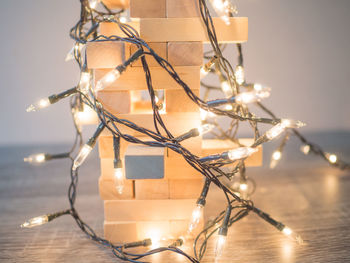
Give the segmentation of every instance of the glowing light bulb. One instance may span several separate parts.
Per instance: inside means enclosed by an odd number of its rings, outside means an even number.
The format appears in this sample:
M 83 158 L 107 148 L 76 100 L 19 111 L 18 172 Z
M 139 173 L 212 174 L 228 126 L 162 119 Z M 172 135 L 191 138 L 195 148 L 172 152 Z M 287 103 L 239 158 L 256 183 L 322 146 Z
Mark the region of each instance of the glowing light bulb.
M 269 130 L 266 133 L 266 137 L 270 140 L 271 140 L 277 137 L 282 133 L 285 131 L 286 127 L 281 123 L 278 124 L 274 126 Z
M 234 149 L 227 152 L 228 156 L 229 159 L 233 160 L 237 160 L 245 158 L 249 156 L 258 151 L 258 149 L 257 148 L 245 147 L 240 147 L 235 149 Z
M 31 219 L 27 221 L 20 226 L 23 228 L 30 228 L 44 224 L 50 221 L 49 220 L 49 219 L 47 215 L 43 215 L 43 216 L 36 217 Z
M 328 160 L 329 160 L 329 162 L 333 164 L 336 163 L 338 158 L 337 157 L 335 154 L 328 154 L 326 155 Z
M 126 16 L 121 16 L 119 19 L 120 22 L 123 23 L 127 23 L 127 21 L 128 21 Z
M 215 125 L 211 124 L 205 124 L 203 125 L 199 127 L 198 126 L 198 131 L 200 135 L 203 135 L 209 132 L 215 128 Z
M 208 118 L 210 117 L 214 117 L 217 115 L 213 113 L 212 112 L 201 109 L 200 108 L 200 112 L 201 120 L 204 121 Z
M 218 236 L 215 249 L 215 257 L 217 258 L 221 256 L 226 243 L 227 236 L 223 235 L 218 235 Z
M 303 145 L 300 147 L 301 153 L 302 151 L 305 155 L 309 154 L 309 153 L 311 149 L 310 145 Z
M 221 88 L 224 93 L 226 97 L 231 97 L 233 95 L 233 91 L 229 82 L 226 80 L 227 81 L 222 81 L 221 84 Z
M 76 111 L 74 116 L 77 122 L 77 123 L 82 124 L 91 124 L 95 122 L 97 122 L 98 118 L 96 113 L 94 110 L 87 106 L 84 106 L 84 107 L 83 111 Z
M 245 183 L 241 183 L 239 187 L 240 190 L 242 191 L 246 191 L 248 189 L 248 185 Z
M 96 8 L 97 4 L 102 0 L 89 0 L 89 7 L 93 9 Z
M 75 55 L 76 52 L 81 51 L 82 47 L 83 49 L 84 44 L 78 43 L 76 43 L 67 54 L 65 60 L 67 62 L 74 59 Z
M 261 84 L 257 83 L 255 83 L 254 86 L 254 90 L 256 91 L 260 91 L 264 88 L 263 87 Z
M 235 97 L 235 102 L 242 104 L 244 104 L 253 103 L 269 97 L 271 89 L 267 88 L 261 88 L 260 90 L 256 90 L 247 92 L 243 92 L 239 94 Z
M 273 152 L 270 164 L 270 168 L 272 169 L 276 167 L 278 163 L 282 156 L 282 155 L 281 151 L 277 150 L 278 151 Z
M 299 243 L 300 244 L 304 243 L 303 242 L 303 239 L 297 234 L 290 229 L 290 228 L 286 226 L 282 229 L 282 233 L 289 238 Z
M 42 99 L 35 103 L 36 104 L 32 104 L 25 110 L 28 112 L 32 112 L 48 107 L 51 103 L 49 99 L 50 98 L 46 98 Z
M 123 169 L 121 168 L 114 168 L 114 175 L 115 187 L 118 193 L 121 194 L 123 193 L 125 180 L 123 173 Z
M 79 84 L 79 88 L 82 93 L 87 94 L 89 90 L 90 85 L 91 75 L 89 72 L 82 72 L 81 75 Z
M 237 66 L 235 70 L 235 77 L 237 84 L 242 85 L 245 81 L 245 77 L 244 68 L 241 66 Z
M 95 91 L 103 90 L 104 88 L 108 86 L 120 77 L 120 72 L 118 69 L 114 69 L 109 72 L 102 78 L 98 81 L 97 82 L 95 89 Z
M 286 119 L 282 119 L 281 121 L 282 125 L 283 125 L 288 128 L 300 128 L 306 126 L 306 124 L 300 121 L 296 120 Z
M 42 163 L 46 161 L 46 157 L 44 153 L 39 153 L 41 154 L 36 154 L 28 156 L 29 157 L 24 158 L 24 162 L 35 163 Z
M 188 232 L 191 233 L 198 225 L 203 215 L 203 206 L 199 204 L 197 204 L 196 208 L 193 210 L 191 220 L 188 228 Z
M 228 111 L 229 111 L 233 110 L 233 106 L 229 104 L 225 106 L 225 110 Z
M 210 2 L 218 16 L 220 16 L 223 21 L 228 25 L 230 24 L 230 17 L 233 14 L 237 13 L 237 9 L 236 6 L 232 5 L 229 0 L 210 0 Z
M 82 147 L 82 148 L 77 156 L 74 161 L 73 168 L 71 169 L 75 170 L 83 163 L 92 150 L 92 147 L 90 145 L 86 144 Z
M 208 75 L 209 71 L 207 71 L 205 67 L 202 66 L 200 70 L 200 77 L 201 79 Z

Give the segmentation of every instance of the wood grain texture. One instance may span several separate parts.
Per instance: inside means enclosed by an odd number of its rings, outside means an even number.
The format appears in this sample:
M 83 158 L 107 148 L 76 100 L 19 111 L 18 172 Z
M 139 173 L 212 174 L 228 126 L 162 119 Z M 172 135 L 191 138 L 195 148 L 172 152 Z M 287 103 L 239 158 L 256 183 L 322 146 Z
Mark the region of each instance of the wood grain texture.
M 305 156 L 299 152 L 300 143 L 292 137 L 280 164 L 273 170 L 268 169 L 268 164 L 258 169 L 247 169 L 248 176 L 256 181 L 257 189 L 252 198 L 255 205 L 288 225 L 302 236 L 307 243 L 302 247 L 287 239 L 272 227 L 252 214 L 230 228 L 226 248 L 219 262 L 232 263 L 241 262 L 252 263 L 261 262 L 302 263 L 341 263 L 350 261 L 350 172 L 342 171 L 332 168 L 314 156 Z M 31 166 L 23 162 L 23 157 L 36 152 L 63 152 L 70 148 L 68 144 L 31 146 L 0 147 L 0 262 L 82 262 L 86 263 L 105 262 L 124 262 L 114 258 L 110 249 L 102 248 L 84 235 L 70 216 L 63 217 L 41 227 L 30 229 L 20 229 L 19 225 L 26 219 L 46 213 L 68 208 L 66 194 L 69 178 L 70 160 L 58 160 L 39 166 Z M 77 208 L 83 220 L 91 226 L 98 235 L 103 236 L 103 205 L 98 193 L 99 160 L 95 149 L 80 169 L 79 190 L 77 198 Z M 346 160 L 350 160 L 350 132 L 333 132 L 327 133 L 307 134 L 310 140 L 324 145 L 328 151 L 339 153 Z M 205 214 L 206 219 L 225 208 L 225 199 L 219 190 L 213 187 L 209 194 Z M 149 262 L 178 263 L 186 262 L 184 258 L 173 254 L 167 253 L 144 259 Z M 215 240 L 209 240 L 207 254 L 202 262 L 207 263 L 214 262 L 214 254 Z M 269 159 L 276 146 L 271 143 L 264 148 L 264 158 Z M 191 244 L 180 248 L 192 254 Z
M 102 91 L 97 92 L 96 97 L 101 103 L 106 110 L 115 114 L 128 114 L 130 113 L 132 108 L 131 103 L 131 98 L 130 91 L 106 91 L 102 90 Z
M 154 50 L 155 53 L 164 59 L 167 60 L 167 43 L 165 42 L 149 42 L 151 43 L 147 43 L 152 50 Z M 159 63 L 150 55 L 146 55 L 145 57 L 147 62 L 150 67 L 160 67 Z M 132 67 L 142 67 L 142 63 L 140 59 L 139 59 L 132 64 Z M 130 45 L 130 54 L 132 54 L 136 52 L 138 48 L 138 47 L 134 45 Z M 149 51 L 147 50 L 146 50 L 147 52 Z
M 199 108 L 197 104 L 190 99 L 183 89 L 178 89 L 180 90 L 166 90 L 165 93 L 165 105 L 166 111 L 167 113 L 182 112 L 194 112 L 199 111 Z M 197 89 L 198 90 L 192 90 L 192 91 L 195 95 L 199 97 L 200 93 L 201 92 Z
M 112 9 L 121 8 L 125 9 L 129 8 L 130 4 L 130 0 L 102 0 L 105 5 L 109 8 Z
M 147 90 L 146 78 L 142 67 L 128 67 L 124 73 L 115 81 L 109 86 L 103 89 L 107 91 L 118 90 Z M 151 67 L 150 69 L 152 80 L 152 84 L 153 88 L 158 90 L 175 89 L 180 89 L 182 88 L 163 68 L 159 67 Z M 174 69 L 177 73 L 183 82 L 188 85 L 192 89 L 200 89 L 200 67 L 196 66 L 185 66 L 181 67 L 175 67 Z M 107 69 L 96 69 L 95 72 L 95 77 L 96 81 L 97 81 L 110 71 Z
M 165 18 L 166 16 L 166 0 L 130 0 L 130 17 L 135 18 Z
M 129 57 L 130 49 L 130 45 L 120 41 L 100 41 L 98 42 L 91 42 L 87 43 L 86 49 L 87 63 L 88 68 L 92 69 L 101 68 L 113 68 L 123 63 L 125 59 Z
M 168 61 L 171 65 L 176 66 L 202 66 L 203 62 L 203 43 L 201 42 L 190 42 L 187 41 L 183 42 L 169 42 L 167 52 L 168 50 Z
M 178 18 L 199 17 L 200 15 L 199 5 L 198 0 L 165 0 L 167 1 L 166 5 L 167 9 L 167 17 L 170 18 Z

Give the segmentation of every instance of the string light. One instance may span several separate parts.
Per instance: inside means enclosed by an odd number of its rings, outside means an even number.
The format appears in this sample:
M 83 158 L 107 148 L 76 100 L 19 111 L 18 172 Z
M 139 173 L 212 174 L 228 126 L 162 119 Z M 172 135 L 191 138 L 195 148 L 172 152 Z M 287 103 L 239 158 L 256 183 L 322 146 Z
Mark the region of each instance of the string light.
M 242 85 L 244 82 L 245 84 L 245 74 L 243 66 L 239 65 L 238 65 L 235 70 L 235 77 L 237 84 Z
M 143 51 L 144 50 L 140 49 L 134 53 L 127 61 L 110 71 L 99 80 L 97 81 L 95 89 L 95 93 L 109 86 L 120 77 L 123 72 L 125 71 L 126 67 L 133 63 L 135 61 L 143 54 Z
M 23 228 L 30 228 L 39 226 L 47 223 L 63 215 L 66 215 L 71 213 L 71 209 L 59 212 L 56 212 L 58 213 L 44 215 L 32 218 L 25 222 L 20 226 Z
M 84 44 L 78 43 L 76 43 L 67 54 L 65 60 L 66 62 L 70 61 L 74 59 L 76 53 L 81 52 L 82 48 L 83 50 Z
M 207 123 L 208 124 L 204 124 L 197 128 L 197 129 L 199 133 L 199 135 L 203 135 L 209 132 L 215 128 L 215 125 Z
M 310 153 L 311 148 L 310 145 L 309 145 L 305 144 L 307 145 L 302 145 L 300 148 L 301 152 L 302 152 L 306 155 Z
M 75 171 L 85 160 L 92 150 L 96 143 L 97 139 L 102 132 L 105 127 L 105 126 L 102 122 L 98 127 L 94 134 L 82 148 L 74 160 L 72 170 Z
M 232 5 L 230 1 L 228 0 L 210 0 L 210 2 L 213 7 L 215 11 L 228 26 L 230 23 L 230 19 L 229 19 L 232 15 L 237 13 L 237 10 L 236 6 Z
M 223 81 L 221 83 L 221 88 L 224 93 L 226 97 L 231 97 L 233 95 L 233 91 L 230 84 L 227 80 Z
M 55 154 L 40 153 L 38 154 L 34 154 L 24 158 L 24 162 L 27 162 L 33 164 L 38 164 L 43 163 L 50 160 L 57 159 L 67 158 L 69 157 L 69 153 Z
M 278 150 L 274 152 L 273 152 L 270 164 L 270 167 L 271 169 L 275 168 L 278 162 L 281 158 L 282 156 L 282 152 Z
M 48 107 L 48 106 L 57 102 L 78 92 L 76 87 L 73 88 L 68 90 L 61 93 L 52 95 L 47 98 L 42 99 L 35 103 L 36 104 L 32 104 L 25 110 L 28 112 L 32 112 Z
M 303 244 L 303 240 L 299 235 L 292 231 L 289 227 L 285 226 L 284 227 L 282 230 L 282 233 L 286 236 L 292 240 L 297 242 L 299 244 Z
M 106 11 L 90 10 L 96 8 L 100 0 L 82 1 L 81 19 L 71 30 L 71 36 L 76 42 L 67 58 L 77 60 L 82 71 L 78 87 L 66 92 L 46 98 L 31 107 L 29 111 L 33 111 L 45 107 L 56 102 L 62 98 L 75 94 L 72 101 L 71 105 L 76 115 L 84 110 L 79 105 L 78 100 L 86 108 L 91 108 L 95 111 L 102 122 L 94 134 L 85 145 L 82 144 L 81 133 L 75 122 L 77 130 L 77 145 L 81 146 L 80 152 L 73 161 L 71 179 L 68 196 L 71 209 L 51 215 L 46 215 L 34 218 L 24 223 L 22 227 L 30 227 L 43 224 L 63 214 L 70 214 L 75 220 L 82 231 L 99 244 L 112 249 L 115 256 L 123 260 L 135 262 L 135 255 L 124 253 L 123 249 L 139 246 L 149 246 L 151 243 L 149 239 L 116 246 L 95 234 L 91 227 L 86 224 L 79 216 L 75 207 L 76 192 L 78 175 L 77 169 L 84 161 L 95 145 L 98 137 L 106 125 L 115 139 L 121 137 L 130 143 L 136 143 L 152 147 L 168 147 L 183 156 L 185 160 L 203 174 L 206 178 L 206 182 L 210 179 L 218 186 L 227 197 L 228 208 L 206 224 L 206 230 L 201 232 L 194 241 L 195 259 L 175 246 L 182 246 L 183 240 L 175 240 L 169 247 L 159 247 L 160 236 L 164 236 L 158 228 L 150 229 L 149 233 L 152 240 L 152 247 L 157 247 L 156 250 L 137 255 L 137 261 L 151 254 L 167 251 L 171 251 L 184 256 L 192 262 L 199 262 L 202 258 L 207 246 L 207 241 L 217 230 L 219 226 L 218 237 L 215 249 L 216 258 L 221 255 L 225 245 L 228 229 L 232 224 L 240 220 L 252 212 L 292 239 L 302 244 L 302 239 L 290 229 L 253 205 L 243 194 L 239 196 L 222 184 L 218 178 L 225 177 L 230 179 L 245 166 L 245 159 L 258 150 L 257 146 L 269 140 L 277 137 L 287 129 L 307 145 L 312 145 L 311 150 L 342 169 L 346 169 L 350 166 L 341 162 L 336 155 L 328 154 L 309 142 L 295 129 L 304 126 L 302 122 L 285 119 L 280 120 L 271 112 L 259 103 L 257 106 L 270 116 L 270 119 L 257 117 L 248 109 L 248 105 L 244 107 L 234 107 L 233 103 L 244 104 L 258 102 L 270 95 L 270 89 L 266 88 L 259 84 L 250 85 L 246 84 L 241 44 L 237 44 L 238 50 L 238 65 L 233 73 L 231 63 L 222 54 L 222 46 L 217 42 L 214 29 L 210 23 L 211 17 L 205 0 L 199 0 L 202 19 L 213 50 L 213 55 L 210 61 L 203 66 L 201 70 L 202 75 L 212 72 L 219 76 L 221 83 L 226 80 L 235 80 L 234 84 L 243 85 L 248 91 L 234 93 L 228 81 L 222 89 L 225 94 L 226 98 L 206 102 L 193 95 L 190 89 L 166 60 L 157 55 L 137 34 L 133 28 L 128 26 L 126 39 L 117 36 L 107 37 L 98 35 L 98 28 L 101 22 L 113 22 L 124 31 L 122 12 L 118 11 L 115 13 L 102 4 L 100 8 Z M 159 132 L 152 132 L 128 121 L 121 119 L 104 110 L 103 106 L 97 102 L 93 92 L 87 96 L 82 96 L 81 92 L 87 94 L 90 89 L 92 75 L 84 68 L 84 56 L 81 52 L 86 42 L 103 40 L 131 42 L 141 48 L 126 61 L 114 69 L 97 82 L 95 92 L 107 87 L 121 75 L 131 63 L 142 56 L 144 51 L 158 61 L 162 61 L 161 65 L 195 103 L 199 106 L 210 111 L 201 110 L 201 119 L 205 121 L 209 117 L 225 116 L 232 121 L 231 126 L 227 131 L 222 129 L 216 120 L 213 120 L 214 125 L 195 128 L 184 135 L 174 138 L 159 117 L 161 108 L 155 96 L 157 106 L 154 110 L 154 116 L 155 126 L 161 126 L 167 135 L 163 135 Z M 249 147 L 241 147 L 222 153 L 201 158 L 193 154 L 184 147 L 178 143 L 192 137 L 201 135 L 209 131 L 208 127 L 216 127 L 219 133 L 216 137 L 231 139 L 235 142 L 239 121 L 249 121 L 255 128 L 256 135 L 260 133 L 257 127 L 259 123 L 274 124 L 266 133 L 255 140 L 254 144 Z M 215 10 L 227 24 L 235 11 L 234 6 L 227 0 L 211 0 Z M 202 215 L 208 187 L 204 198 L 203 190 L 201 196 L 197 201 L 188 230 L 192 232 Z M 122 188 L 124 181 L 118 181 L 123 175 L 118 146 L 115 156 L 114 164 L 117 191 Z M 152 137 L 153 141 L 143 141 L 128 134 L 123 134 L 116 126 L 124 125 L 144 135 Z M 146 74 L 147 87 L 150 94 L 155 94 L 147 62 L 143 61 L 143 69 Z M 248 190 L 247 179 L 243 177 L 239 186 L 239 191 L 244 192 Z M 233 166 L 228 173 L 220 167 L 228 163 Z M 203 84 L 207 91 L 221 89 Z M 197 253 L 198 243 L 202 235 L 203 242 Z M 221 108 L 211 108 L 222 105 L 226 106 Z M 215 70 L 211 68 L 217 63 Z M 42 156 L 37 159 L 42 162 Z M 34 163 L 36 157 L 31 157 Z M 47 160 L 47 153 L 43 158 Z M 231 209 L 234 214 L 231 218 Z

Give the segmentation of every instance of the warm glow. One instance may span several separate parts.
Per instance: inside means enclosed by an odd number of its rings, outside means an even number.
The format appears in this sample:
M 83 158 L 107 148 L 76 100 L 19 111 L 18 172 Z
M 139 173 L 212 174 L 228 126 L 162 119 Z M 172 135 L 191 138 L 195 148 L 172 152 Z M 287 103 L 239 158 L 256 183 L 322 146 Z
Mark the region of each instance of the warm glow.
M 211 124 L 205 124 L 201 125 L 199 128 L 198 126 L 198 131 L 200 135 L 203 135 L 209 132 L 215 128 L 215 125 Z
M 333 164 L 337 162 L 337 156 L 334 154 L 330 154 L 328 157 L 329 162 Z
M 220 257 L 222 254 L 226 241 L 227 237 L 223 235 L 218 235 L 217 241 L 216 244 L 215 253 L 215 257 Z
M 41 163 L 45 162 L 46 158 L 44 153 L 40 153 L 40 154 L 31 155 L 28 157 L 24 158 L 24 162 L 35 163 Z
M 36 217 L 31 219 L 27 221 L 20 226 L 23 228 L 29 228 L 37 226 L 44 224 L 48 222 L 48 216 L 44 215 L 42 216 Z
M 248 157 L 249 156 L 258 151 L 258 149 L 257 148 L 245 147 L 241 147 L 228 151 L 228 155 L 229 159 L 233 160 L 237 160 Z

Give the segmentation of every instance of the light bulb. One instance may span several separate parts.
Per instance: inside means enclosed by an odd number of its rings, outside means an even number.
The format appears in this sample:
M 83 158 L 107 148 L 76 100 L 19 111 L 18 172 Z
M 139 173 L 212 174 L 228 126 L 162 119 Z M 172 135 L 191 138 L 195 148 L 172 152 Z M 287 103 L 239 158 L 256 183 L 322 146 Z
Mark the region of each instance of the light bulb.
M 98 118 L 96 112 L 91 108 L 85 105 L 83 111 L 76 111 L 74 116 L 75 116 L 77 123 L 82 124 L 86 124 L 90 123 L 90 124 L 94 122 L 95 119 L 97 121 Z
M 233 160 L 237 160 L 245 158 L 249 156 L 258 151 L 258 149 L 257 148 L 245 147 L 240 147 L 235 149 L 234 149 L 227 152 L 228 156 L 229 159 Z
M 261 84 L 257 83 L 255 83 L 254 86 L 254 90 L 256 91 L 260 91 L 264 88 L 263 87 Z
M 226 80 L 227 81 L 222 81 L 221 84 L 221 88 L 224 93 L 226 97 L 231 97 L 233 95 L 233 91 L 229 82 Z
M 198 131 L 200 135 L 203 135 L 209 132 L 215 128 L 215 125 L 211 124 L 205 124 L 201 125 L 199 128 L 198 126 Z
M 303 239 L 297 234 L 290 229 L 290 228 L 286 226 L 282 229 L 282 233 L 289 238 L 299 243 L 300 244 L 304 243 L 303 242 Z
M 215 257 L 217 258 L 221 256 L 225 245 L 226 243 L 227 236 L 223 235 L 218 235 L 218 236 L 215 249 Z
M 25 110 L 28 112 L 32 112 L 48 107 L 51 103 L 49 99 L 50 98 L 46 98 L 42 99 L 35 103 L 36 104 L 32 104 Z
M 286 127 L 281 123 L 278 124 L 274 126 L 269 130 L 266 133 L 266 137 L 270 140 L 271 140 L 277 137 L 282 133 L 285 131 Z
M 326 154 L 326 156 L 330 163 L 334 164 L 335 163 L 336 163 L 338 158 L 337 157 L 335 154 Z
M 233 14 L 237 13 L 237 11 L 236 6 L 232 5 L 229 0 L 210 0 L 210 2 L 218 16 L 220 16 L 223 21 L 228 25 L 230 24 L 230 21 L 229 17 Z
M 67 62 L 74 59 L 75 55 L 76 52 L 81 51 L 82 47 L 83 49 L 84 44 L 78 43 L 76 43 L 67 54 L 65 60 Z
M 201 120 L 204 121 L 208 118 L 210 117 L 214 117 L 216 116 L 215 113 L 209 111 L 203 110 L 205 109 L 200 109 L 200 112 Z
M 127 17 L 125 16 L 121 16 L 119 19 L 120 22 L 123 23 L 127 23 Z
M 96 8 L 97 4 L 102 0 L 89 0 L 89 7 L 93 9 Z
M 79 88 L 82 93 L 87 94 L 89 90 L 90 85 L 91 75 L 89 72 L 82 72 L 81 75 L 79 84 Z
M 245 77 L 244 68 L 241 66 L 237 66 L 235 70 L 235 77 L 237 84 L 242 85 L 245 81 Z
M 229 111 L 233 110 L 233 106 L 229 104 L 225 106 L 225 110 L 228 111 Z
M 49 219 L 47 215 L 43 215 L 43 216 L 36 217 L 31 219 L 27 221 L 20 226 L 23 228 L 29 228 L 41 225 L 46 223 L 49 222 Z
M 35 163 L 42 163 L 46 161 L 46 157 L 44 153 L 39 153 L 41 154 L 34 154 L 29 156 L 25 158 L 24 157 L 24 162 Z
M 282 156 L 282 155 L 281 151 L 277 150 L 278 151 L 273 152 L 270 164 L 270 168 L 273 169 L 275 168 Z
M 261 88 L 260 90 L 256 90 L 247 92 L 243 92 L 239 94 L 235 97 L 235 102 L 242 104 L 244 104 L 253 103 L 269 97 L 271 89 L 267 88 Z
M 208 75 L 209 71 L 208 72 L 204 66 L 202 66 L 200 70 L 200 77 L 201 79 Z
M 196 208 L 193 210 L 191 220 L 188 228 L 188 232 L 191 233 L 198 225 L 203 215 L 203 205 L 199 204 L 197 204 Z
M 98 81 L 97 82 L 95 89 L 95 91 L 103 90 L 104 88 L 108 86 L 120 77 L 120 71 L 117 69 L 113 69 L 104 76 Z
M 81 149 L 79 153 L 75 159 L 74 162 L 73 166 L 73 170 L 76 170 L 84 161 L 90 153 L 92 151 L 92 147 L 90 145 L 86 144 L 81 148 Z
M 245 191 L 249 188 L 248 187 L 247 183 L 241 183 L 239 187 L 239 188 L 241 191 Z
M 302 145 L 300 148 L 300 149 L 305 155 L 309 154 L 311 148 L 310 145 Z
M 288 128 L 300 128 L 306 126 L 306 124 L 300 121 L 296 120 L 286 119 L 282 119 L 281 121 L 282 125 L 283 125 Z
M 118 193 L 121 194 L 123 193 L 125 180 L 123 173 L 123 168 L 114 168 L 114 175 L 115 187 Z

